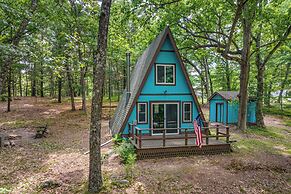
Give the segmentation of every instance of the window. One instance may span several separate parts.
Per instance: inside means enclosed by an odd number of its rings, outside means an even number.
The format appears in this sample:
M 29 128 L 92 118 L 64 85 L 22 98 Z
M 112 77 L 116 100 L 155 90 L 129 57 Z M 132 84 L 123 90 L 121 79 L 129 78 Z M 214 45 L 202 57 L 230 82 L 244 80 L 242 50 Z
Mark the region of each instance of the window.
M 192 122 L 192 102 L 184 102 L 183 105 L 183 122 Z
M 137 106 L 137 122 L 140 123 L 147 123 L 147 103 L 138 103 Z
M 156 64 L 156 84 L 159 85 L 175 85 L 175 65 L 173 64 Z

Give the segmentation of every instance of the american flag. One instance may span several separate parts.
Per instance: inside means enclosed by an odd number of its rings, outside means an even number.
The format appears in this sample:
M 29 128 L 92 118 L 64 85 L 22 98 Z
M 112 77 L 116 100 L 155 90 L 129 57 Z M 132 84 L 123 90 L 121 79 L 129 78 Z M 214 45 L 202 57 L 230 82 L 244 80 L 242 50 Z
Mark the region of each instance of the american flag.
M 201 149 L 203 141 L 202 137 L 201 124 L 201 119 L 199 114 L 194 121 L 193 123 L 194 127 L 194 129 L 196 136 L 196 145 L 200 147 Z

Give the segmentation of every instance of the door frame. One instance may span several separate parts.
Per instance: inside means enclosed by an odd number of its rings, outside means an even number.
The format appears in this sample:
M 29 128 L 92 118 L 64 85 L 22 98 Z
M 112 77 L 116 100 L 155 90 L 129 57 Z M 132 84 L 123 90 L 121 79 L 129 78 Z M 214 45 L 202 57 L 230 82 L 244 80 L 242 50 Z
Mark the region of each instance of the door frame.
M 216 116 L 215 121 L 217 122 L 224 123 L 223 119 L 224 121 L 224 103 L 223 102 L 219 102 L 217 103 L 216 104 L 216 108 L 215 106 L 216 110 Z M 222 106 L 222 110 L 221 108 L 220 111 L 220 121 L 218 121 L 218 106 L 220 106 L 220 109 Z
M 164 123 L 166 120 L 166 104 L 177 104 L 177 126 L 178 124 L 177 128 L 181 128 L 180 127 L 180 102 L 178 101 L 151 101 L 150 104 L 150 117 L 151 115 L 150 122 L 150 128 L 153 128 L 153 105 L 156 104 L 164 104 Z M 166 133 L 166 135 L 174 135 L 179 134 L 179 130 L 177 129 L 177 133 Z M 152 130 L 151 133 L 151 135 L 161 135 L 164 133 L 158 133 L 154 134 Z M 164 129 L 166 129 L 168 128 L 165 128 L 166 124 L 165 122 L 164 124 Z

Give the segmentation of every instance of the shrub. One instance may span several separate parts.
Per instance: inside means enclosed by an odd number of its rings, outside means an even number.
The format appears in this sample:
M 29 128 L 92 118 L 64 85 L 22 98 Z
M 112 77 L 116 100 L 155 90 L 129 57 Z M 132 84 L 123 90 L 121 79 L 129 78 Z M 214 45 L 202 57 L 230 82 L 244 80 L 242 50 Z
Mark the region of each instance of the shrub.
M 129 164 L 133 162 L 134 161 L 135 161 L 136 156 L 135 152 L 135 148 L 134 147 L 131 143 L 126 140 L 123 140 L 116 148 L 117 153 L 119 154 L 121 158 L 123 163 L 125 164 Z
M 119 145 L 115 147 L 115 151 L 118 153 L 121 158 L 122 162 L 125 166 L 126 177 L 130 179 L 132 179 L 133 175 L 133 168 L 136 161 L 136 155 L 134 146 L 127 140 L 126 139 L 122 139 L 121 143 L 119 143 Z
M 120 145 L 125 139 L 121 137 L 121 134 L 115 134 L 113 138 L 113 141 L 116 146 Z
M 0 101 L 4 101 L 3 102 L 7 100 L 8 98 L 9 97 L 5 94 L 1 94 L 3 95 L 0 95 Z

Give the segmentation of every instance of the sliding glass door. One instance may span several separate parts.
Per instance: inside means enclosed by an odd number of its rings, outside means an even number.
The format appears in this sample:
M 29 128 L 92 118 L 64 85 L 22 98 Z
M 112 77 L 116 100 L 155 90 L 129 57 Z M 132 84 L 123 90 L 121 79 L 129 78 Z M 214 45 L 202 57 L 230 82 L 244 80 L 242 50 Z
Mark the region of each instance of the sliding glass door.
M 173 102 L 169 102 L 165 103 L 152 103 L 151 112 L 152 117 L 151 122 L 151 124 L 152 128 L 157 129 L 167 129 L 165 134 L 177 134 L 178 132 L 177 128 L 179 128 L 179 103 Z M 151 134 L 156 135 L 161 135 L 163 132 L 163 130 L 156 130 Z

